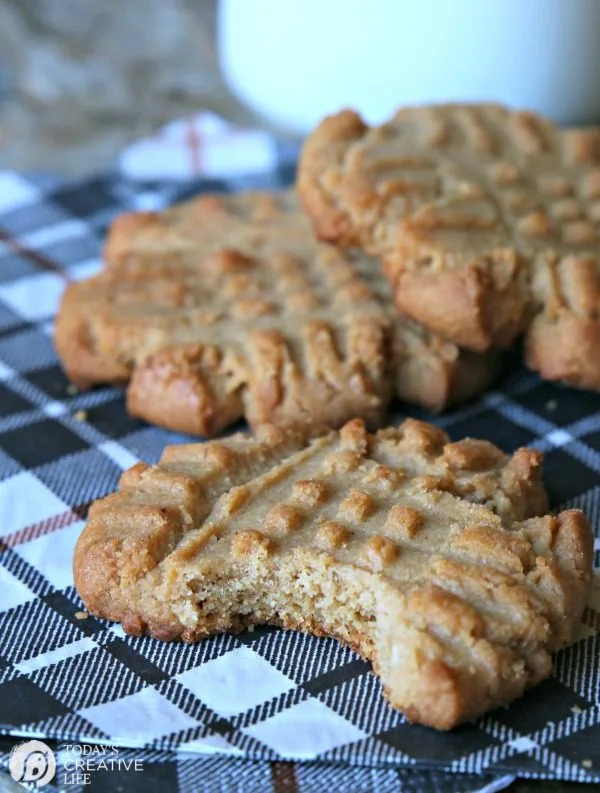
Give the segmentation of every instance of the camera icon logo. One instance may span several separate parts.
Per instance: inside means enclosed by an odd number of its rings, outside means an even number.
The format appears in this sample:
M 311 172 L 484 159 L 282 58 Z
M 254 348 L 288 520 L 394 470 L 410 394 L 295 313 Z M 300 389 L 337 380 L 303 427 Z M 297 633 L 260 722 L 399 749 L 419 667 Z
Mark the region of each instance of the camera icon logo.
M 9 772 L 15 781 L 32 786 L 36 788 L 41 788 L 52 780 L 56 772 L 56 761 L 54 753 L 47 744 L 38 740 L 30 740 L 13 746 L 9 760 Z

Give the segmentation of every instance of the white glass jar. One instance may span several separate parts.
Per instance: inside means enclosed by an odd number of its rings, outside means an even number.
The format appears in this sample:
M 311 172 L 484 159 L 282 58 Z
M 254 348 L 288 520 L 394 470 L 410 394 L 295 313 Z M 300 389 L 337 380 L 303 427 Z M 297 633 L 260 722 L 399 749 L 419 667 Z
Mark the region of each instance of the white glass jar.
M 600 0 L 220 0 L 218 38 L 222 71 L 231 89 L 247 105 L 274 124 L 300 134 L 309 131 L 325 114 L 346 106 L 358 108 L 370 122 L 381 121 L 400 105 L 438 101 L 493 100 L 513 106 L 534 109 L 561 123 L 600 123 Z

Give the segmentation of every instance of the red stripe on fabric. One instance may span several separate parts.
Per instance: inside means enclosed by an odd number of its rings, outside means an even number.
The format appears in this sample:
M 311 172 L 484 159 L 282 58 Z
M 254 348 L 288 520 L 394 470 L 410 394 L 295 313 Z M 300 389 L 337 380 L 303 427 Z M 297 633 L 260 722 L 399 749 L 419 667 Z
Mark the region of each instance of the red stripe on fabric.
M 57 274 L 66 281 L 70 280 L 67 274 L 52 260 L 48 257 L 23 245 L 18 239 L 14 237 L 4 230 L 0 228 L 0 241 L 4 243 L 10 250 L 30 260 L 43 270 Z
M 82 516 L 74 510 L 81 510 L 80 506 L 75 508 L 53 516 L 42 521 L 28 526 L 2 538 L 3 545 L 10 548 L 30 541 L 42 536 L 59 530 L 80 520 Z
M 298 793 L 298 786 L 296 776 L 295 764 L 290 762 L 274 761 L 271 764 L 271 780 L 273 789 L 273 793 Z
M 190 166 L 193 174 L 199 174 L 201 170 L 201 154 L 202 136 L 200 135 L 196 126 L 195 120 L 193 117 L 188 120 L 186 140 L 190 156 Z

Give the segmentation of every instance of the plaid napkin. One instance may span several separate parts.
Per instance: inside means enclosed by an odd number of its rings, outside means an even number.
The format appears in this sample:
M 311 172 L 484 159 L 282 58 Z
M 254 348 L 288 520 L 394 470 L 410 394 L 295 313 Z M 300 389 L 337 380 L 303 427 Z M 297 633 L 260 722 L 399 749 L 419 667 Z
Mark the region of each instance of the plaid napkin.
M 145 790 L 228 790 L 321 793 L 324 789 L 423 792 L 498 790 L 518 776 L 600 782 L 600 586 L 597 580 L 576 644 L 556 655 L 554 675 L 518 702 L 447 734 L 410 725 L 382 699 L 380 682 L 354 653 L 335 642 L 268 628 L 219 637 L 192 646 L 124 636 L 121 628 L 85 615 L 72 583 L 71 556 L 90 502 L 112 491 L 122 470 L 138 460 L 157 461 L 164 445 L 184 438 L 127 417 L 121 393 L 108 387 L 81 394 L 70 387 L 57 361 L 51 340 L 53 317 L 66 282 L 87 277 L 98 268 L 101 242 L 112 216 L 127 209 L 158 208 L 198 192 L 284 185 L 294 177 L 289 153 L 272 144 L 266 171 L 218 179 L 214 176 L 165 181 L 149 169 L 159 156 L 153 148 L 146 179 L 132 179 L 123 170 L 75 184 L 0 172 L 0 733 L 10 736 L 0 740 L 0 767 L 6 768 L 10 749 L 22 736 L 44 738 L 57 753 L 56 789 L 85 790 L 64 777 L 77 746 L 103 744 L 117 747 L 119 758 L 143 760 Z M 496 390 L 437 420 L 455 439 L 468 435 L 488 438 L 508 451 L 526 443 L 546 451 L 546 480 L 555 507 L 582 506 L 597 528 L 600 505 L 600 396 L 542 383 L 514 360 Z M 96 790 L 114 790 L 118 784 L 133 788 L 132 770 L 107 771 L 100 766 L 91 772 Z M 244 145 L 244 134 L 231 135 L 237 148 Z

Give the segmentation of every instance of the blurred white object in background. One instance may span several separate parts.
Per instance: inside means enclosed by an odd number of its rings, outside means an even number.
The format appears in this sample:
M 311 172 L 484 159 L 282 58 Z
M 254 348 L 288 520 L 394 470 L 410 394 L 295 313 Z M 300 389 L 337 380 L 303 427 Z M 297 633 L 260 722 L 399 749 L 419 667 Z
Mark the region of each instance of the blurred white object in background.
M 274 124 L 296 133 L 307 133 L 325 114 L 346 106 L 358 108 L 371 123 L 384 120 L 398 105 L 430 102 L 491 100 L 538 111 L 564 124 L 600 123 L 600 0 L 220 0 L 218 38 L 222 72 L 231 89 L 247 105 Z

